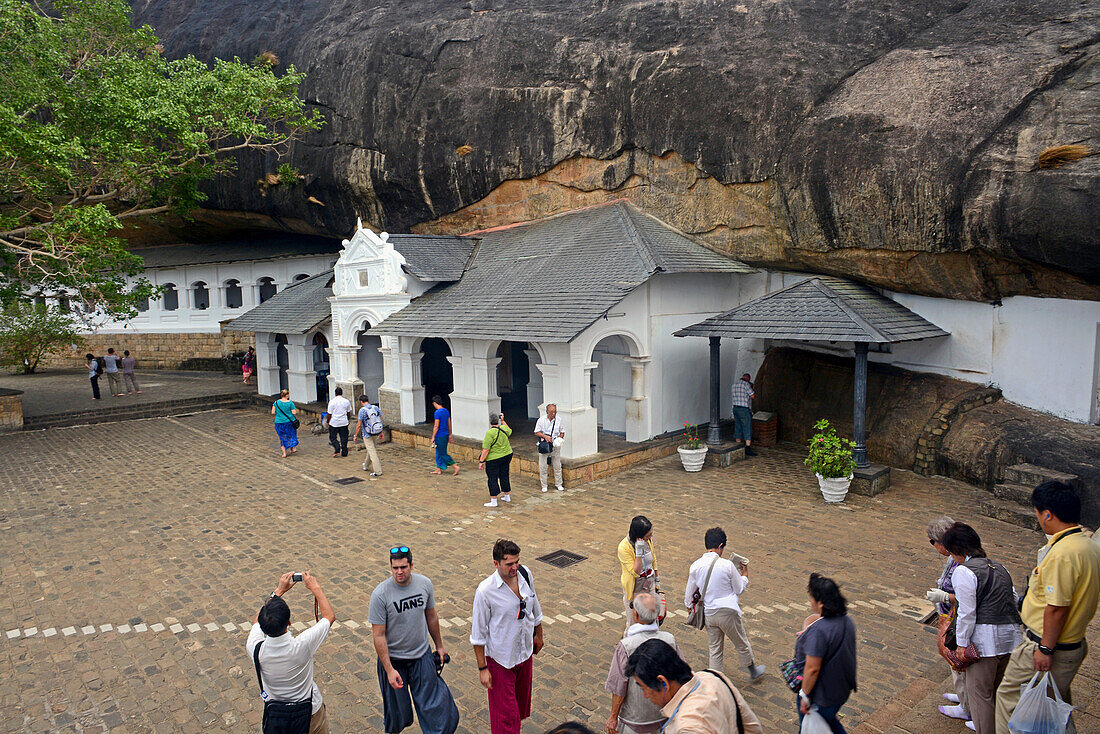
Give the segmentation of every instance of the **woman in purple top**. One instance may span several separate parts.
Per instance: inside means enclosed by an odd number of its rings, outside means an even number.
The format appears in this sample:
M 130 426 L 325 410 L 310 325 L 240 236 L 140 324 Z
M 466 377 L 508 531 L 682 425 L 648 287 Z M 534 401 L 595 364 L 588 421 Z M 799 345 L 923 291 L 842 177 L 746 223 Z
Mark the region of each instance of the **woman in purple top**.
M 955 693 L 943 695 L 951 705 L 942 705 L 938 707 L 940 712 L 946 716 L 963 720 L 971 720 L 966 695 L 965 670 L 955 670 L 946 654 L 945 636 L 951 621 L 955 598 L 951 578 L 952 573 L 958 565 L 943 545 L 944 533 L 954 525 L 954 520 L 946 515 L 929 522 L 927 532 L 930 544 L 946 561 L 935 589 L 930 589 L 925 596 L 935 604 L 938 615 L 938 647 L 941 657 L 948 661 L 951 670 Z
M 243 378 L 242 382 L 245 384 L 250 384 L 250 379 L 255 369 L 255 360 L 256 356 L 254 347 L 249 346 L 245 356 L 242 360 L 242 372 Z

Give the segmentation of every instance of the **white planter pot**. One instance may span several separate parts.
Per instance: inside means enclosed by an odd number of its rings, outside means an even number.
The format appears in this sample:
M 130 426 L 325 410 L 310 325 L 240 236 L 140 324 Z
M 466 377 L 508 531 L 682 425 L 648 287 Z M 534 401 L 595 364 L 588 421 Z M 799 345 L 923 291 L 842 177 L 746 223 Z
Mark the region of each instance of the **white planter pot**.
M 697 449 L 687 449 L 682 446 L 677 448 L 684 470 L 690 472 L 700 472 L 704 464 L 708 449 L 704 447 Z
M 831 503 L 836 503 L 844 501 L 853 477 L 853 476 L 834 478 L 826 478 L 819 474 L 816 474 L 818 480 L 821 493 L 826 502 Z

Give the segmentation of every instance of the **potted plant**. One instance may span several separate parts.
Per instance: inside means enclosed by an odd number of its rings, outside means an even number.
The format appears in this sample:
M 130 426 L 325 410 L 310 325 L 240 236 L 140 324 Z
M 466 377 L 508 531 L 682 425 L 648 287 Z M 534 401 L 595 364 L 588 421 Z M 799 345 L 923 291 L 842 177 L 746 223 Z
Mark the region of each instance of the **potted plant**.
M 696 472 L 701 471 L 708 451 L 707 447 L 702 445 L 702 441 L 698 435 L 697 425 L 685 423 L 683 436 L 685 441 L 677 448 L 684 470 L 690 472 Z
M 844 500 L 852 480 L 855 463 L 853 456 L 854 441 L 840 437 L 825 418 L 817 422 L 814 427 L 816 432 L 809 442 L 809 453 L 804 463 L 812 468 L 818 479 L 820 490 L 826 502 L 840 502 Z

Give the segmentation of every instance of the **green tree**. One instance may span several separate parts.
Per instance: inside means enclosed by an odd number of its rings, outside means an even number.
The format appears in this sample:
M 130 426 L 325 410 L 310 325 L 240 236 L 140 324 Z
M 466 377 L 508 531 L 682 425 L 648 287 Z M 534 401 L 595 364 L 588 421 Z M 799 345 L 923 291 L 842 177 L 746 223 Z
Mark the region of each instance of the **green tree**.
M 72 346 L 82 344 L 82 338 L 79 334 L 77 320 L 71 312 L 56 307 L 31 303 L 23 299 L 15 299 L 5 306 L 0 314 L 0 365 L 19 367 L 24 374 L 34 373 L 42 359 L 51 354 L 59 353 Z
M 166 212 L 185 214 L 204 201 L 200 183 L 235 170 L 235 155 L 249 149 L 271 151 L 281 158 L 290 142 L 304 132 L 319 128 L 322 120 L 317 110 L 308 110 L 296 92 L 304 76 L 291 67 L 277 77 L 275 56 L 265 53 L 252 62 L 216 60 L 212 67 L 190 56 L 173 60 L 165 58 L 151 27 L 132 28 L 129 6 L 122 0 L 60 0 L 44 5 L 29 0 L 0 0 L 0 155 L 0 298 L 9 303 L 17 294 L 68 292 L 90 307 L 115 316 L 134 316 L 136 305 L 157 293 L 142 277 L 142 261 L 128 252 L 117 235 L 126 220 Z

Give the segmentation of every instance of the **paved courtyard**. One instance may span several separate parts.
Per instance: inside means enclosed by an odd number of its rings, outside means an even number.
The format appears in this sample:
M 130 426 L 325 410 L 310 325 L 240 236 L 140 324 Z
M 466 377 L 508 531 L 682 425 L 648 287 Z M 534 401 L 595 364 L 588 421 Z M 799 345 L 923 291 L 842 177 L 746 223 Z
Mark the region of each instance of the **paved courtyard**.
M 488 732 L 487 703 L 467 641 L 473 589 L 492 569 L 489 547 L 500 535 L 518 540 L 547 613 L 546 648 L 536 659 L 534 715 L 523 731 L 540 732 L 565 719 L 582 719 L 601 732 L 610 702 L 602 687 L 611 651 L 623 628 L 615 548 L 634 513 L 646 513 L 654 523 L 658 564 L 671 607 L 679 610 L 687 565 L 702 552 L 702 531 L 718 523 L 730 534 L 730 546 L 751 559 L 751 585 L 743 598 L 749 635 L 769 674 L 752 685 L 729 651 L 726 668 L 769 731 L 796 731 L 792 697 L 776 674 L 808 609 L 805 586 L 810 571 L 827 573 L 843 584 L 859 634 L 860 688 L 843 711 L 849 731 L 965 733 L 963 726 L 931 712 L 948 675 L 935 652 L 934 632 L 915 621 L 929 608 L 922 595 L 939 574 L 940 558 L 928 546 L 923 526 L 934 516 L 945 512 L 976 525 L 990 554 L 1021 579 L 1042 536 L 978 515 L 980 491 L 950 480 L 894 472 L 894 488 L 876 498 L 853 496 L 842 506 L 825 506 L 798 453 L 775 448 L 732 468 L 685 475 L 674 457 L 563 493 L 539 494 L 536 482 L 520 480 L 512 506 L 486 511 L 484 479 L 471 465 L 456 478 L 429 476 L 431 453 L 389 445 L 382 448 L 385 476 L 371 480 L 360 470 L 361 454 L 334 460 L 323 438 L 304 432 L 300 454 L 283 461 L 265 411 L 242 409 L 0 436 L 0 731 L 257 731 L 261 708 L 250 660 L 242 650 L 249 622 L 282 571 L 308 569 L 319 577 L 341 620 L 317 656 L 317 675 L 335 732 L 381 732 L 381 714 L 367 614 L 370 591 L 388 575 L 387 548 L 400 543 L 414 548 L 416 570 L 433 578 L 452 663 L 444 673 L 462 709 L 463 732 Z M 1093 654 L 1077 679 L 1078 731 L 1100 733 L 1100 655 Z M 671 618 L 666 624 L 695 668 L 706 666 L 706 637 Z M 299 585 L 287 595 L 298 630 L 313 620 L 309 593 Z M 533 559 L 561 547 L 588 559 L 561 571 Z M 1100 631 L 1094 620 L 1089 639 L 1096 650 Z M 347 476 L 364 480 L 343 486 L 334 482 Z

